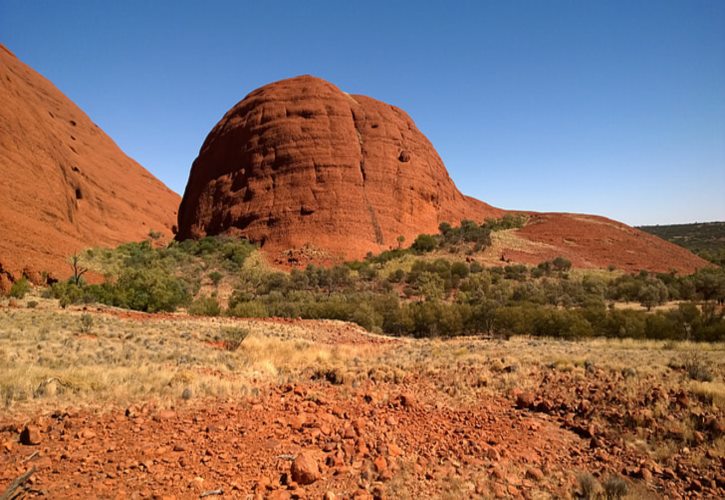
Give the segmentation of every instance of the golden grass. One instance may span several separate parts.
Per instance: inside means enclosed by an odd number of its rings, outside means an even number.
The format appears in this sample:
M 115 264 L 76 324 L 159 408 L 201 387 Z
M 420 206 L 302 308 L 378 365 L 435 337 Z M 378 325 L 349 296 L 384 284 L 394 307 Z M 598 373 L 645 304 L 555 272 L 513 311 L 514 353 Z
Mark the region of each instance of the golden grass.
M 154 399 L 169 403 L 179 399 L 187 387 L 195 397 L 231 398 L 249 395 L 263 386 L 291 381 L 310 368 L 342 368 L 354 359 L 366 356 L 366 350 L 305 341 L 303 328 L 290 325 L 266 325 L 262 322 L 239 320 L 192 319 L 188 318 L 140 321 L 93 313 L 93 324 L 88 335 L 81 332 L 81 311 L 55 311 L 44 306 L 37 309 L 5 309 L 0 311 L 0 404 L 7 408 L 38 404 L 67 406 L 111 402 L 123 404 L 135 401 Z M 223 328 L 230 326 L 249 328 L 250 333 L 239 349 L 231 353 L 222 347 Z
M 473 404 L 482 396 L 505 395 L 515 388 L 536 390 L 543 371 L 553 369 L 570 373 L 574 380 L 585 380 L 587 365 L 611 371 L 634 370 L 636 377 L 627 380 L 625 389 L 636 398 L 644 378 L 675 388 L 689 389 L 700 399 L 722 409 L 725 398 L 725 344 L 599 339 L 574 342 L 524 337 L 498 341 L 464 337 L 452 339 L 402 339 L 380 345 L 365 342 L 336 344 L 334 333 L 320 338 L 321 322 L 281 323 L 227 318 L 149 317 L 141 321 L 93 311 L 90 333 L 81 333 L 81 310 L 59 311 L 55 301 L 28 297 L 41 302 L 36 309 L 0 309 L 0 405 L 19 410 L 28 405 L 71 406 L 112 402 L 123 404 L 153 399 L 162 404 L 177 403 L 186 388 L 194 397 L 235 398 L 253 394 L 267 386 L 308 379 L 317 372 L 334 372 L 347 387 L 370 380 L 395 385 L 414 380 L 430 389 L 428 396 L 438 404 L 454 406 Z M 691 382 L 678 366 L 695 353 L 715 374 L 712 382 Z M 247 328 L 250 333 L 237 351 L 223 349 L 224 328 Z M 325 329 L 334 329 L 334 323 L 326 322 Z M 359 330 L 361 339 L 368 335 Z

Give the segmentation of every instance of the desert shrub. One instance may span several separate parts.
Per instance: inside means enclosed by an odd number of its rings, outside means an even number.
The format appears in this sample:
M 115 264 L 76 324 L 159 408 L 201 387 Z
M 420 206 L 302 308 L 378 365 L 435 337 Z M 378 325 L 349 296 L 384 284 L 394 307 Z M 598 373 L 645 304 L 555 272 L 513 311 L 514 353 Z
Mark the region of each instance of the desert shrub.
M 536 309 L 536 313 L 533 321 L 531 333 L 538 336 L 559 337 L 574 339 L 592 336 L 593 332 L 592 325 L 582 316 L 581 311 L 571 310 L 544 309 Z
M 592 475 L 588 473 L 581 473 L 577 477 L 579 488 L 579 497 L 585 500 L 595 500 L 601 498 L 604 493 L 604 489 L 597 479 Z
M 250 301 L 238 301 L 231 305 L 231 302 L 226 314 L 234 317 L 251 318 L 262 318 L 270 316 L 266 304 L 256 300 L 252 300 Z
M 552 260 L 552 268 L 557 271 L 562 272 L 568 271 L 571 269 L 572 265 L 571 261 L 561 256 L 559 256 Z
M 410 315 L 412 324 L 412 334 L 416 337 L 428 337 L 451 336 L 461 335 L 466 333 L 464 326 L 470 323 L 467 316 L 470 316 L 470 306 L 455 304 L 449 304 L 438 301 L 430 301 L 409 304 L 406 306 Z
M 642 306 L 650 310 L 655 306 L 665 303 L 668 298 L 668 288 L 658 279 L 655 278 L 649 279 L 640 287 L 638 294 L 638 300 Z
M 445 282 L 439 275 L 429 271 L 425 271 L 417 275 L 416 283 L 416 287 L 420 295 L 429 301 L 442 299 L 444 295 L 444 288 Z
M 624 498 L 628 492 L 628 486 L 626 481 L 620 476 L 614 475 L 607 478 L 602 485 L 607 500 L 618 500 Z
M 283 291 L 290 287 L 288 274 L 281 272 L 273 272 L 266 275 L 257 290 L 261 294 L 268 294 L 277 291 Z
M 505 279 L 520 281 L 525 281 L 527 277 L 528 273 L 528 268 L 524 265 L 508 265 L 504 267 L 504 273 Z
M 516 285 L 513 290 L 512 299 L 513 301 L 522 302 L 526 302 L 538 304 L 547 304 L 547 298 L 542 288 L 531 282 L 524 282 Z
M 470 271 L 469 266 L 464 262 L 457 261 L 451 264 L 450 268 L 450 272 L 451 276 L 460 279 L 465 279 L 469 275 Z
M 693 354 L 686 359 L 684 363 L 684 368 L 687 375 L 690 379 L 703 382 L 711 382 L 714 378 L 710 369 L 701 357 L 696 354 Z
M 524 227 L 528 219 L 527 215 L 519 214 L 507 214 L 499 219 L 487 219 L 486 224 L 491 231 L 497 231 L 520 228 Z
M 460 245 L 464 243 L 473 244 L 473 251 L 479 251 L 491 245 L 491 239 L 490 235 L 491 231 L 490 227 L 485 223 L 480 225 L 470 220 L 462 220 L 459 227 L 453 227 L 447 223 L 443 223 L 439 225 L 439 229 L 442 241 L 440 245 L 447 245 L 453 251 L 457 251 Z
M 218 287 L 223 277 L 221 273 L 217 271 L 212 271 L 208 276 L 211 281 L 213 285 L 213 286 Z
M 671 316 L 666 314 L 659 313 L 655 314 L 647 314 L 645 318 L 645 322 L 644 337 L 650 339 L 673 340 L 683 340 L 685 337 L 685 332 L 677 322 L 673 320 Z
M 27 302 L 27 308 L 35 309 L 38 305 L 38 302 L 34 300 L 32 300 Z
M 388 281 L 392 283 L 399 283 L 405 278 L 406 274 L 404 270 L 402 269 L 396 269 L 396 270 L 390 273 L 388 277 Z
M 725 300 L 725 270 L 721 268 L 717 269 L 704 268 L 697 271 L 692 277 L 693 282 L 696 293 L 704 300 L 709 301 L 716 301 L 722 304 Z
M 188 309 L 189 314 L 197 316 L 219 316 L 221 313 L 221 308 L 219 302 L 215 297 L 201 296 L 191 303 Z
M 10 289 L 9 293 L 9 297 L 14 298 L 20 299 L 24 298 L 26 294 L 30 291 L 31 287 L 29 281 L 24 277 L 23 277 L 13 283 Z
M 80 332 L 86 334 L 92 331 L 94 321 L 92 316 L 84 312 L 80 317 Z
M 356 306 L 350 315 L 347 319 L 352 322 L 355 323 L 369 331 L 377 330 L 381 328 L 383 323 L 383 317 L 371 304 L 364 302 Z
M 475 261 L 474 261 L 472 262 L 471 262 L 469 267 L 470 271 L 470 273 L 474 274 L 478 274 L 484 271 L 484 267 L 479 262 Z
M 188 286 L 183 280 L 172 275 L 160 267 L 153 267 L 146 269 L 137 269 L 131 268 L 122 272 L 114 286 L 112 304 L 121 307 L 148 312 L 173 311 L 178 307 L 188 304 L 191 298 Z
M 390 261 L 399 259 L 407 255 L 411 254 L 411 250 L 409 249 L 398 248 L 385 251 L 377 255 L 370 254 L 365 258 L 365 262 L 379 264 L 384 264 Z M 362 263 L 358 261 L 353 262 L 349 262 L 345 264 L 348 267 L 353 270 L 357 270 L 357 267 Z
M 433 251 L 437 246 L 438 244 L 435 236 L 427 234 L 422 234 L 417 237 L 413 243 L 411 248 L 417 253 L 425 253 Z
M 58 282 L 52 285 L 51 290 L 51 296 L 59 300 L 59 304 L 63 309 L 69 305 L 83 303 L 85 298 L 89 298 L 83 286 L 67 281 L 69 282 Z
M 221 337 L 225 349 L 229 351 L 237 351 L 239 348 L 250 333 L 249 329 L 238 327 L 229 327 L 221 329 Z
M 619 338 L 645 338 L 646 317 L 640 311 L 626 310 L 619 311 L 614 310 L 608 312 L 602 323 L 600 323 L 599 328 L 600 334 L 608 337 Z

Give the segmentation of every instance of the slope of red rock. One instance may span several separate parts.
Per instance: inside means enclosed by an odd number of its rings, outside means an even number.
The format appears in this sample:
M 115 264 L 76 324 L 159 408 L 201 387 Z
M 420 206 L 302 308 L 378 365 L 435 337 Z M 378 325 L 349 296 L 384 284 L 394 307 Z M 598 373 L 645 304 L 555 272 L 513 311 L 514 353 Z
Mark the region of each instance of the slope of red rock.
M 137 163 L 125 155 L 110 138 L 50 82 L 19 60 L 4 46 L 0 45 L 0 222 L 2 233 L 0 243 L 0 287 L 24 274 L 38 281 L 43 271 L 60 278 L 69 274 L 68 256 L 89 246 L 109 246 L 146 237 L 151 229 L 170 236 L 180 198 Z
M 267 85 L 253 92 L 231 109 L 209 134 L 193 166 L 179 213 L 179 239 L 224 233 L 245 236 L 272 251 L 311 245 L 345 258 L 360 258 L 370 251 L 378 251 L 397 246 L 397 238 L 402 235 L 409 242 L 422 232 L 434 232 L 442 221 L 457 222 L 464 218 L 482 219 L 503 214 L 501 210 L 462 195 L 454 185 L 434 148 L 406 113 L 395 107 L 367 97 L 347 94 L 328 82 L 308 75 Z
M 516 236 L 530 243 L 522 248 L 511 247 L 503 250 L 504 257 L 514 262 L 536 264 L 562 255 L 572 261 L 573 266 L 579 268 L 607 268 L 611 266 L 624 271 L 633 272 L 644 270 L 655 272 L 669 272 L 673 270 L 683 274 L 689 274 L 700 268 L 708 266 L 707 262 L 684 248 L 619 222 L 599 216 L 563 213 L 532 213 L 528 223 L 525 227 L 514 232 Z
M 461 194 L 452 181 L 433 146 L 404 111 L 366 96 L 347 94 L 330 83 L 312 76 L 301 76 L 260 87 L 234 106 L 211 131 L 193 165 L 179 213 L 179 240 L 223 233 L 245 237 L 260 244 L 278 263 L 331 262 L 345 258 L 361 258 L 369 251 L 376 252 L 396 247 L 400 235 L 409 244 L 418 234 L 436 232 L 440 222 L 459 223 L 463 218 L 478 221 L 502 215 L 507 212 Z M 570 259 L 578 267 L 606 268 L 610 265 L 633 272 L 639 270 L 691 272 L 708 264 L 686 250 L 618 222 L 595 216 L 533 213 L 529 224 L 498 250 L 508 261 L 534 264 L 561 255 Z

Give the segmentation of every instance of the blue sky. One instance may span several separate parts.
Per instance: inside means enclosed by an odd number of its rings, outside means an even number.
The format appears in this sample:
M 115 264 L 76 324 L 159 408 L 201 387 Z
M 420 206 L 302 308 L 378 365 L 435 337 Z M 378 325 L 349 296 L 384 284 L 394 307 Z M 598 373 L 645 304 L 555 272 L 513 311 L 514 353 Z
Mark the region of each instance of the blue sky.
M 190 166 L 208 132 L 224 113 L 250 91 L 271 81 L 306 73 L 326 78 L 347 92 L 365 94 L 404 108 L 436 147 L 461 191 L 503 208 L 598 213 L 636 225 L 725 219 L 725 2 L 721 0 L 588 1 L 584 0 L 441 2 L 203 1 L 70 1 L 0 0 L 0 41 L 69 96 L 129 154 L 177 192 L 183 193 Z

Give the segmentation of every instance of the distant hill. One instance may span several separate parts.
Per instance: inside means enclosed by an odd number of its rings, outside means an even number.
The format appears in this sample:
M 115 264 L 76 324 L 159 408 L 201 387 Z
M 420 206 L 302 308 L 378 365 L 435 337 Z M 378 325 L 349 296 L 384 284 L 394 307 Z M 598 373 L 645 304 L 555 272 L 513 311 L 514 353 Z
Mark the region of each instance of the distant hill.
M 645 226 L 638 227 L 642 230 L 688 249 L 697 254 L 721 266 L 725 265 L 725 222 L 706 222 L 702 223 Z

